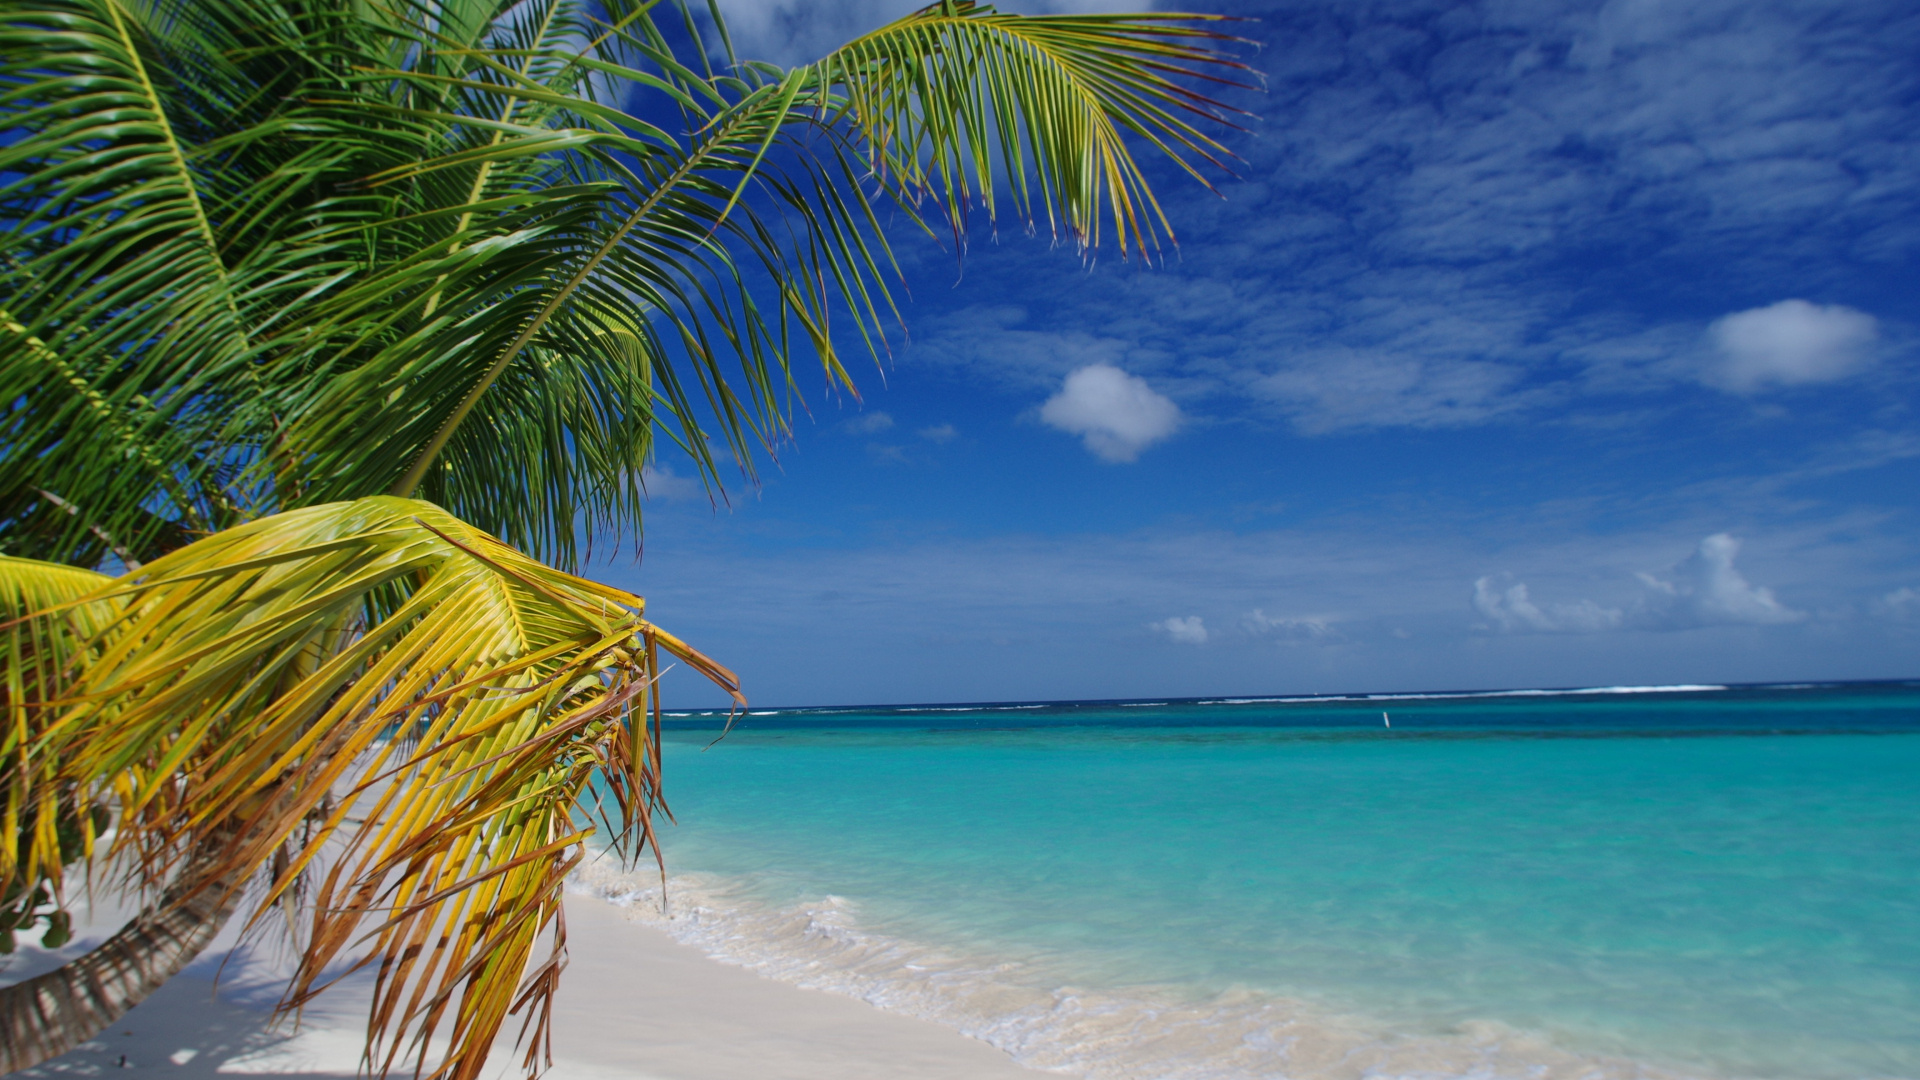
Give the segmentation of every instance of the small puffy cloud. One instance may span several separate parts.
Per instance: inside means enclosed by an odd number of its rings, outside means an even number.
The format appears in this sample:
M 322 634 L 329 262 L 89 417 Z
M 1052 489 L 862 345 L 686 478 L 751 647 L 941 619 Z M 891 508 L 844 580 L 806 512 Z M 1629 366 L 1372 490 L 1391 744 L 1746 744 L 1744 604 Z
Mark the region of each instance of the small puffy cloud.
M 1256 608 L 1241 619 L 1242 628 L 1251 635 L 1273 638 L 1284 643 L 1304 642 L 1309 643 L 1341 640 L 1342 636 L 1332 624 L 1332 619 L 1325 616 L 1276 617 L 1267 615 L 1263 610 Z
M 1587 599 L 1570 604 L 1552 603 L 1542 606 L 1532 601 L 1526 583 L 1517 583 L 1501 588 L 1491 576 L 1476 579 L 1472 603 L 1474 607 L 1494 628 L 1504 632 L 1590 633 L 1619 628 L 1624 622 L 1625 615 L 1620 609 L 1603 607 Z
M 855 417 L 844 422 L 842 426 L 846 431 L 857 434 L 874 434 L 890 430 L 896 425 L 894 419 L 888 412 L 876 411 Z
M 1912 587 L 1902 587 L 1886 594 L 1874 602 L 1873 609 L 1875 614 L 1898 620 L 1920 620 L 1920 590 Z
M 1764 307 L 1729 314 L 1713 322 L 1707 332 L 1716 354 L 1716 365 L 1707 373 L 1710 382 L 1737 393 L 1753 393 L 1773 385 L 1786 386 L 1831 382 L 1850 376 L 1870 364 L 1879 332 L 1877 321 L 1869 314 L 1839 305 L 1818 305 L 1799 299 L 1789 299 Z
M 1149 628 L 1164 634 L 1176 643 L 1194 645 L 1204 645 L 1209 639 L 1209 632 L 1205 627 L 1201 616 L 1195 615 L 1186 617 L 1172 617 L 1149 624 Z
M 1091 364 L 1068 374 L 1060 391 L 1044 404 L 1039 415 L 1050 426 L 1081 436 L 1088 450 L 1107 462 L 1130 463 L 1149 446 L 1173 434 L 1182 419 L 1178 407 L 1139 378 L 1107 364 Z
M 1752 586 L 1734 565 L 1741 543 L 1728 533 L 1717 533 L 1702 540 L 1694 553 L 1673 568 L 1670 581 L 1644 573 L 1637 575 L 1646 591 L 1634 615 L 1634 623 L 1653 629 L 1677 629 L 1715 625 L 1766 625 L 1796 622 L 1805 618 L 1807 613 L 1784 607 L 1767 588 Z
M 958 432 L 955 426 L 949 422 L 920 429 L 916 432 L 921 438 L 938 444 L 943 444 L 951 441 L 957 437 Z

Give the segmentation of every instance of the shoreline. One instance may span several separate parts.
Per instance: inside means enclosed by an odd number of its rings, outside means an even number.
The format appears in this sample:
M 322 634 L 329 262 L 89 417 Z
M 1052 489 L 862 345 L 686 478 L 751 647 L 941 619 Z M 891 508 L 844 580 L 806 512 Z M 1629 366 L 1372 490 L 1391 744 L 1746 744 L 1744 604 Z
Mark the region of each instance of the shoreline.
M 1403 1028 L 1373 1016 L 1333 1012 L 1321 1004 L 1240 987 L 1198 994 L 1177 985 L 1094 985 L 1072 978 L 1049 964 L 900 937 L 860 920 L 859 906 L 833 894 L 773 905 L 743 894 L 738 880 L 697 872 L 672 876 L 667 887 L 673 902 L 663 913 L 658 879 L 601 862 L 579 867 L 569 886 L 569 898 L 598 899 L 624 919 L 675 941 L 706 961 L 751 974 L 756 980 L 867 1006 L 882 1014 L 930 1025 L 1000 1054 L 1018 1077 L 1067 1076 L 1093 1080 L 1245 1080 L 1284 1076 L 1307 1080 L 1366 1080 L 1370 1077 L 1474 1077 L 1489 1080 L 1727 1080 L 1719 1074 L 1595 1050 L 1574 1050 L 1546 1032 L 1519 1029 L 1491 1020 L 1468 1020 L 1435 1028 Z
M 552 1080 L 894 1080 L 1031 1080 L 1044 1074 L 1018 1065 L 1003 1052 L 949 1028 L 834 993 L 805 989 L 728 964 L 629 917 L 614 904 L 571 890 L 566 899 L 570 959 L 555 1003 Z M 235 950 L 236 928 L 231 925 L 215 946 L 104 1034 L 62 1057 L 15 1075 L 31 1078 L 116 1075 L 139 1070 L 177 1080 L 214 1080 L 220 1076 L 352 1077 L 358 1069 L 369 981 L 355 978 L 331 990 L 306 1010 L 296 1031 L 265 1029 L 283 975 L 268 946 Z M 73 955 L 117 929 L 124 912 L 104 906 L 80 926 L 68 947 L 51 954 L 22 942 L 20 951 L 0 974 L 0 984 L 16 982 Z M 520 1025 L 512 1018 L 487 1068 L 488 1080 L 507 1080 L 522 1075 L 512 1043 Z M 217 989 L 213 977 L 232 952 Z

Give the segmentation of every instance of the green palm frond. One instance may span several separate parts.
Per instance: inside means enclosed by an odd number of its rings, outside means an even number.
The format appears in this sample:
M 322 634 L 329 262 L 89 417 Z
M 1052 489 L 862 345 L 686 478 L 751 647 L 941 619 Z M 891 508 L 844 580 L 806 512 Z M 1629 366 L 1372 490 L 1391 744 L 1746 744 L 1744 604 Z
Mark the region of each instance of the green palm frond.
M 1204 184 L 1206 180 L 1190 157 L 1224 170 L 1233 154 L 1204 129 L 1229 125 L 1234 109 L 1183 84 L 1196 78 L 1233 86 L 1232 75 L 1249 69 L 1217 47 L 1230 39 L 1190 24 L 1222 17 L 1179 14 L 1028 16 L 1001 13 L 968 0 L 954 0 L 931 6 L 846 44 L 804 71 L 810 90 L 834 119 L 847 118 L 859 133 L 872 170 L 911 200 L 931 196 L 946 211 L 957 233 L 964 233 L 964 212 L 976 201 L 994 218 L 1000 187 L 1009 186 L 1019 217 L 1031 224 L 1043 214 L 1056 239 L 1064 228 L 1082 251 L 1099 245 L 1103 205 L 1109 209 L 1120 253 L 1158 249 L 1160 233 L 1174 234 L 1124 136 L 1132 134 L 1166 155 Z
M 403 1050 L 422 1055 L 437 1028 L 450 1022 L 453 1047 L 435 1074 L 470 1079 L 517 1001 L 540 1031 L 553 982 L 533 958 L 543 936 L 559 951 L 561 882 L 596 829 L 586 804 L 630 855 L 650 840 L 659 789 L 658 653 L 664 651 L 738 694 L 733 675 L 643 619 L 640 598 L 544 567 L 426 502 L 378 497 L 287 512 L 201 540 L 91 594 L 125 612 L 90 643 L 96 652 L 46 736 L 72 775 L 107 785 L 119 806 L 115 850 L 163 881 L 210 837 L 225 838 L 225 855 L 200 872 L 213 881 L 281 859 L 269 903 L 310 872 L 317 876 L 302 962 L 286 1005 L 297 1006 L 343 965 L 377 965 L 373 1063 L 383 1073 Z
M 924 9 L 791 73 L 756 64 L 713 73 L 693 22 L 652 0 L 364 5 L 333 0 L 31 0 L 0 13 L 0 106 L 24 137 L 0 150 L 0 399 L 6 403 L 0 547 L 91 562 L 117 549 L 138 560 L 210 530 L 277 509 L 373 494 L 418 492 L 540 557 L 572 565 L 578 529 L 632 535 L 658 433 L 680 445 L 715 486 L 721 449 L 751 475 L 757 455 L 784 439 L 799 395 L 794 359 L 811 353 L 829 387 L 853 390 L 843 348 L 885 355 L 896 268 L 875 199 L 886 191 L 914 222 L 930 201 L 958 236 L 975 204 L 996 215 L 1004 190 L 1020 217 L 1092 247 L 1107 214 L 1122 251 L 1150 252 L 1168 230 L 1128 139 L 1194 166 L 1229 156 L 1212 135 L 1229 111 L 1185 84 L 1239 72 L 1217 33 L 1174 15 L 1019 17 L 960 2 Z
M 139 13 L 116 2 L 85 10 L 12 4 L 0 24 L 0 77 L 9 130 L 27 133 L 0 149 L 0 214 L 8 223 L 0 303 L 0 402 L 8 420 L 6 480 L 0 482 L 0 517 L 38 519 L 41 551 L 59 555 L 93 551 L 102 532 L 140 547 L 159 526 L 159 518 L 138 515 L 125 499 L 96 499 L 101 488 L 165 494 L 179 516 L 205 523 L 195 457 L 188 451 L 206 399 L 248 351 L 235 296 L 244 287 L 221 259 L 183 136 L 169 117 L 166 72 L 152 69 L 148 27 Z M 43 493 L 54 487 L 79 511 L 66 514 Z

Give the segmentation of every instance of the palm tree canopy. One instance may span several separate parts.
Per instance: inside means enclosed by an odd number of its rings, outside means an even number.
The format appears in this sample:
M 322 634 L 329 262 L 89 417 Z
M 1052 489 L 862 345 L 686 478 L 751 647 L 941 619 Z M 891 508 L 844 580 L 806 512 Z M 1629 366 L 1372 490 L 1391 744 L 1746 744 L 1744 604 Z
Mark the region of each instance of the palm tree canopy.
M 666 432 L 715 484 L 717 446 L 745 468 L 784 435 L 797 397 L 793 357 L 811 353 L 829 385 L 851 389 L 844 349 L 882 353 L 894 311 L 891 256 L 875 200 L 886 199 L 911 223 L 963 240 L 970 210 L 1011 216 L 1086 248 L 1105 238 L 1146 256 L 1171 234 L 1126 141 L 1144 142 L 1194 168 L 1227 155 L 1209 133 L 1226 114 L 1184 77 L 1223 79 L 1240 68 L 1189 15 L 1017 17 L 967 2 L 937 3 L 792 71 L 716 56 L 708 21 L 656 0 L 398 0 L 19 0 L 0 15 L 0 104 L 18 137 L 0 150 L 0 549 L 88 564 L 113 555 L 132 563 L 261 512 L 388 492 L 426 497 L 536 556 L 572 566 L 579 530 L 632 537 L 656 433 Z
M 113 805 L 117 864 L 137 883 L 169 882 L 169 905 L 214 889 L 222 911 L 258 867 L 271 879 L 267 906 L 303 913 L 295 1005 L 347 966 L 378 965 L 371 1062 L 382 1071 L 449 1022 L 453 1047 L 436 1074 L 473 1077 L 510 1011 L 526 1006 L 537 1034 L 556 978 L 560 884 L 596 818 L 633 855 L 649 840 L 659 792 L 657 652 L 666 651 L 738 695 L 734 676 L 645 621 L 639 598 L 571 576 L 580 532 L 633 536 L 656 437 L 665 434 L 717 485 L 723 456 L 747 470 L 788 432 L 803 353 L 819 363 L 826 387 L 853 390 L 844 351 L 885 355 L 895 269 L 880 211 L 964 245 L 971 213 L 1010 218 L 1088 250 L 1104 240 L 1144 259 L 1173 236 L 1128 146 L 1144 142 L 1195 173 L 1228 156 L 1212 135 L 1227 111 L 1189 84 L 1244 71 L 1194 15 L 1016 17 L 958 0 L 923 9 L 792 71 L 734 59 L 716 17 L 653 0 L 11 0 L 0 17 L 0 429 L 0 629 L 7 729 L 0 733 L 0 916 L 34 912 L 36 889 L 95 842 L 93 806 Z

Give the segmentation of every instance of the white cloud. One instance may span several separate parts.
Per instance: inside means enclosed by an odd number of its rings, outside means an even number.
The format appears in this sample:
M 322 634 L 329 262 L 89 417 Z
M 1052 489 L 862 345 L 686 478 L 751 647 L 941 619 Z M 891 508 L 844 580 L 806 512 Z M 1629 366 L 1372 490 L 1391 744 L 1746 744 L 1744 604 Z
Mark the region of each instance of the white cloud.
M 1267 615 L 1263 610 L 1256 608 L 1242 618 L 1242 627 L 1248 634 L 1274 638 L 1282 642 L 1322 642 L 1342 640 L 1344 636 L 1333 626 L 1333 619 L 1328 616 L 1275 617 Z
M 916 432 L 920 437 L 934 443 L 943 444 L 951 441 L 959 435 L 955 426 L 949 422 L 936 425 L 920 429 Z
M 1641 587 L 1638 599 L 1628 608 L 1607 607 L 1586 598 L 1572 603 L 1536 603 L 1524 582 L 1503 583 L 1488 575 L 1475 581 L 1472 605 L 1492 628 L 1506 633 L 1591 633 L 1618 629 L 1675 630 L 1724 625 L 1772 625 L 1803 621 L 1807 613 L 1783 606 L 1768 588 L 1755 586 L 1733 565 L 1741 542 L 1725 532 L 1703 538 L 1692 555 L 1674 566 L 1665 578 L 1642 572 L 1635 575 Z
M 749 697 L 766 702 L 935 701 L 1216 695 L 1231 688 L 1251 693 L 1898 677 L 1911 673 L 1915 622 L 1841 615 L 1774 627 L 1662 633 L 1627 616 L 1620 630 L 1598 633 L 1500 633 L 1470 606 L 1474 582 L 1495 550 L 1515 577 L 1492 579 L 1499 591 L 1527 581 L 1530 603 L 1552 615 L 1554 600 L 1635 611 L 1641 568 L 1673 582 L 1672 566 L 1726 521 L 1720 502 L 1692 489 L 1675 498 L 1697 516 L 1634 523 L 1649 511 L 1642 496 L 1604 499 L 1573 516 L 1535 504 L 1406 515 L 1389 529 L 1368 518 L 1325 515 L 1266 529 L 1193 529 L 1183 522 L 1055 534 L 922 528 L 875 537 L 874 530 L 820 529 L 806 543 L 766 546 L 773 503 L 743 500 L 731 514 L 713 515 L 703 504 L 668 505 L 649 521 L 645 564 L 610 559 L 592 576 L 648 596 L 650 616 L 713 656 L 751 668 Z M 1798 499 L 1744 507 L 1741 516 L 1765 540 L 1765 564 L 1754 540 L 1733 564 L 1801 609 L 1868 614 L 1875 598 L 1920 582 L 1911 571 L 1885 579 L 1884 568 L 1920 566 L 1920 545 L 1903 516 L 1870 512 L 1817 515 Z M 1280 638 L 1247 635 L 1240 618 L 1257 602 L 1271 621 L 1322 619 L 1342 638 L 1280 646 Z M 848 618 L 849 649 L 824 658 L 816 646 L 821 594 L 830 592 Z M 1204 613 L 1205 645 L 1174 648 L 1164 620 Z M 984 666 L 948 663 L 956 648 L 984 647 L 1001 638 L 1018 644 Z M 1153 640 L 1199 666 L 1140 664 L 1137 649 Z M 668 701 L 696 692 L 690 674 Z
M 895 419 L 886 411 L 875 411 L 855 417 L 844 422 L 842 426 L 847 431 L 858 434 L 874 434 L 892 429 L 895 425 Z
M 1603 607 L 1590 600 L 1581 600 L 1573 604 L 1551 603 L 1543 607 L 1532 602 L 1526 583 L 1515 583 L 1503 589 L 1498 587 L 1492 577 L 1482 577 L 1475 581 L 1473 604 L 1476 610 L 1496 628 L 1504 632 L 1553 632 L 1588 633 L 1619 628 L 1625 619 L 1620 609 Z
M 1169 399 L 1153 390 L 1144 380 L 1106 364 L 1092 364 L 1068 374 L 1060 391 L 1043 405 L 1040 416 L 1050 426 L 1081 436 L 1088 450 L 1107 462 L 1117 463 L 1133 462 L 1145 448 L 1171 435 L 1181 423 L 1180 409 Z
M 1053 387 L 1070 372 L 1095 363 L 1139 369 L 1153 357 L 1140 355 L 1135 340 L 1060 329 L 1050 316 L 1030 320 L 1028 308 L 1015 304 L 975 305 L 936 316 L 916 325 L 916 336 L 905 362 L 968 370 L 1008 390 L 1018 393 Z M 1018 253 L 1027 271 L 1037 269 L 1032 251 Z M 991 250 L 982 254 L 981 262 L 1002 253 Z
M 1209 632 L 1205 627 L 1201 616 L 1195 615 L 1186 617 L 1172 617 L 1149 624 L 1150 628 L 1165 634 L 1175 643 L 1194 645 L 1204 645 L 1209 639 Z
M 1527 395 L 1512 390 L 1524 373 L 1518 366 L 1452 358 L 1440 359 L 1376 354 L 1352 350 L 1318 349 L 1288 360 L 1282 368 L 1249 384 L 1255 398 L 1276 401 L 1302 432 L 1319 433 L 1340 429 L 1403 426 L 1426 428 L 1473 425 L 1532 404 Z
M 1643 573 L 1637 575 L 1646 591 L 1632 618 L 1636 624 L 1654 629 L 1678 629 L 1716 625 L 1765 625 L 1798 622 L 1807 614 L 1781 605 L 1768 588 L 1752 586 L 1734 565 L 1741 543 L 1728 533 L 1719 533 L 1704 538 L 1694 553 L 1673 568 L 1671 581 Z
M 1358 4 L 1269 6 L 1244 32 L 1267 39 L 1257 59 L 1272 96 L 1237 99 L 1268 118 L 1259 139 L 1232 142 L 1250 161 L 1219 200 L 1190 184 L 1160 188 L 1186 245 L 1180 262 L 1136 280 L 1036 252 L 1037 244 L 975 245 L 966 280 L 981 307 L 1050 298 L 1034 333 L 1009 320 L 986 337 L 918 333 L 910 359 L 965 366 L 1001 383 L 1048 380 L 1091 362 L 1145 374 L 1189 409 L 1280 415 L 1306 434 L 1369 428 L 1470 426 L 1541 415 L 1559 407 L 1633 417 L 1684 382 L 1753 387 L 1842 376 L 1877 350 L 1847 344 L 1847 311 L 1806 305 L 1829 348 L 1726 357 L 1705 327 L 1732 292 L 1778 299 L 1798 288 L 1846 291 L 1908 263 L 1920 246 L 1920 196 L 1905 7 L 1883 0 L 1843 5 L 1739 2 L 1443 5 L 1365 0 Z M 1879 329 L 1883 354 L 1905 347 L 1910 328 L 1889 318 Z M 1020 272 L 999 274 L 994 259 L 1018 260 Z
M 650 465 L 643 468 L 641 478 L 642 486 L 650 500 L 671 500 L 705 498 L 708 493 L 697 478 L 682 476 L 667 466 Z
M 925 0 L 837 0 L 833 3 L 822 3 L 817 0 L 720 0 L 737 51 L 743 58 L 788 64 L 809 63 L 852 38 L 926 6 Z M 1144 10 L 1152 5 L 1140 0 L 1019 0 L 995 5 L 1003 10 L 1027 14 Z
M 1710 381 L 1736 393 L 1751 393 L 1773 385 L 1788 386 L 1837 381 L 1857 372 L 1872 362 L 1872 347 L 1880 336 L 1876 319 L 1864 312 L 1838 305 L 1819 305 L 1791 298 L 1768 306 L 1734 313 L 1714 321 L 1708 333 L 1717 354 L 1718 364 L 1709 374 Z
M 1920 620 L 1920 590 L 1912 587 L 1901 587 L 1884 595 L 1873 604 L 1873 609 L 1876 614 L 1899 620 Z

